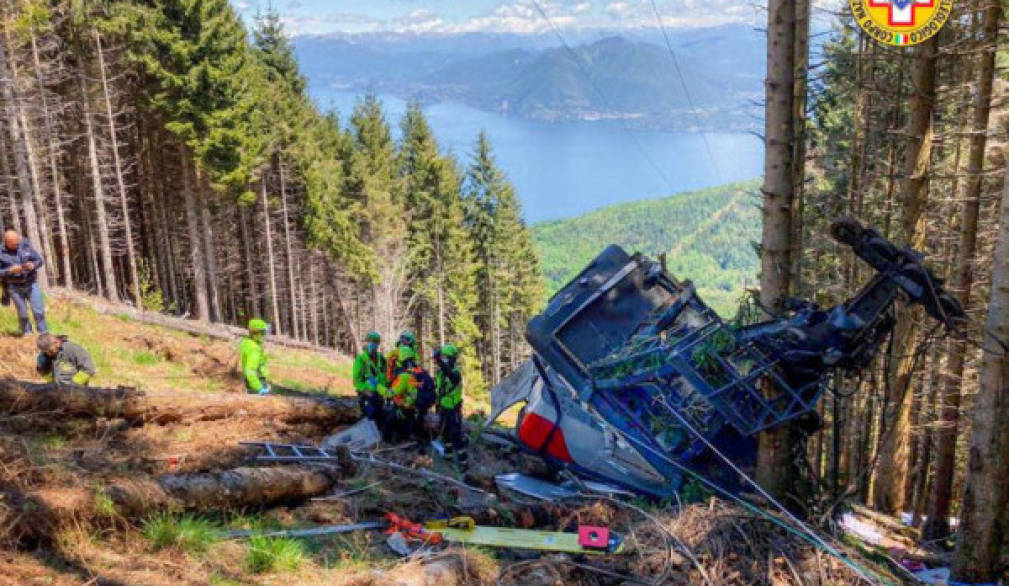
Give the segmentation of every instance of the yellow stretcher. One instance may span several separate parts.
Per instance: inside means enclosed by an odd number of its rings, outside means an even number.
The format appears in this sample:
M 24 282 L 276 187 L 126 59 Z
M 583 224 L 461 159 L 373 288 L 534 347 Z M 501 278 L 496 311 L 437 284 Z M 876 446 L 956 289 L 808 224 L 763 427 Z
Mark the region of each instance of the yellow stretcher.
M 445 541 L 470 545 L 474 545 L 595 555 L 610 554 L 618 554 L 623 552 L 623 543 L 619 538 L 605 529 L 590 527 L 581 527 L 579 533 L 546 531 L 487 526 L 478 526 L 471 517 L 458 517 L 447 520 L 436 520 L 424 522 L 425 530 L 439 533 Z M 593 543 L 586 547 L 585 543 Z

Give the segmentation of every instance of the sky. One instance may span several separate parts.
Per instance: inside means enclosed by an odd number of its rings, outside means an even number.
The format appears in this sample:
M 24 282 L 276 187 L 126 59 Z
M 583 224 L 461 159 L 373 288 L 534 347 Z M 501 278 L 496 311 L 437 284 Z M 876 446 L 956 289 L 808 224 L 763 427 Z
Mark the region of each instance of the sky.
M 294 35 L 334 33 L 392 32 L 419 33 L 507 32 L 512 33 L 549 33 L 551 25 L 560 29 L 595 29 L 618 30 L 657 26 L 656 8 L 663 25 L 670 28 L 715 26 L 726 24 L 757 24 L 766 18 L 760 0 L 654 0 L 654 9 L 652 0 L 231 0 L 234 7 L 250 22 L 257 11 L 272 6 L 279 12 L 288 32 Z M 840 0 L 819 0 L 829 5 Z

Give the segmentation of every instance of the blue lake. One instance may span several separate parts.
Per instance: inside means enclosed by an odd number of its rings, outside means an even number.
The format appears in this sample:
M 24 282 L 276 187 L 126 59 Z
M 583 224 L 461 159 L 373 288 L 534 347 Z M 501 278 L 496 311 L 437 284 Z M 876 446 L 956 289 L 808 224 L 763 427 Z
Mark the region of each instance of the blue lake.
M 748 134 L 718 133 L 699 134 L 638 130 L 630 130 L 617 121 L 554 123 L 535 122 L 484 111 L 456 103 L 445 102 L 426 105 L 424 111 L 443 149 L 455 155 L 467 166 L 478 131 L 485 130 L 489 136 L 499 165 L 514 185 L 523 205 L 525 218 L 531 222 L 574 216 L 600 207 L 634 200 L 654 198 L 756 177 L 762 173 L 763 145 L 757 137 Z M 313 89 L 313 96 L 322 108 L 336 108 L 345 124 L 360 93 Z M 379 95 L 397 137 L 399 122 L 406 108 L 405 100 L 393 96 Z

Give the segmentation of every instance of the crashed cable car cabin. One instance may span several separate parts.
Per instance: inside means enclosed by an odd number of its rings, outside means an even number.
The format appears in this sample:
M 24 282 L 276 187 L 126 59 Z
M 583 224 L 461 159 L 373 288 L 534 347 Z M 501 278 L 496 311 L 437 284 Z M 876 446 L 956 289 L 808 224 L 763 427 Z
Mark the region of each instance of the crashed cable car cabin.
M 611 245 L 551 299 L 545 310 L 528 324 L 526 335 L 534 357 L 493 390 L 495 414 L 520 401 L 526 401 L 513 436 L 522 447 L 585 478 L 604 481 L 660 499 L 682 489 L 690 477 L 703 477 L 730 491 L 739 490 L 739 476 L 729 468 L 727 460 L 745 470 L 753 468 L 758 432 L 812 414 L 835 369 L 851 375 L 868 366 L 895 324 L 895 305 L 898 300 L 923 306 L 925 312 L 952 331 L 963 318 L 962 308 L 923 264 L 920 252 L 895 245 L 876 231 L 846 218 L 831 226 L 832 235 L 875 270 L 875 276 L 848 301 L 828 309 L 809 302 L 790 298 L 785 314 L 750 326 L 730 327 L 697 296 L 690 282 L 679 282 L 650 259 Z

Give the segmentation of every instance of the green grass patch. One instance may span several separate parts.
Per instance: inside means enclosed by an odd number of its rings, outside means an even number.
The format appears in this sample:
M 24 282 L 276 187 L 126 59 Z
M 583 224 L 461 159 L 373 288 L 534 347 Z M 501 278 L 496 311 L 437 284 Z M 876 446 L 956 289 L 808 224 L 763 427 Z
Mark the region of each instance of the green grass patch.
M 211 586 L 242 586 L 243 582 L 226 577 L 215 573 L 210 575 L 208 581 Z
M 167 514 L 159 514 L 149 519 L 144 523 L 143 530 L 145 537 L 151 541 L 156 548 L 176 547 L 189 553 L 201 553 L 206 551 L 221 538 L 221 532 L 218 524 L 208 519 L 187 515 L 177 517 Z
M 306 559 L 305 548 L 301 542 L 290 539 L 255 536 L 249 539 L 248 548 L 245 560 L 249 571 L 257 574 L 262 573 L 282 571 L 296 571 Z
M 334 360 L 330 357 L 308 352 L 285 352 L 276 352 L 272 359 L 274 364 L 295 368 L 299 370 L 312 370 L 322 372 L 341 377 L 350 378 L 352 369 L 352 362 L 345 360 Z
M 98 486 L 94 493 L 94 507 L 96 512 L 99 516 L 108 518 L 117 516 L 118 512 L 114 502 L 110 496 L 106 494 L 102 488 Z
M 61 449 L 65 447 L 67 442 L 66 438 L 56 432 L 43 436 L 42 443 L 46 448 L 53 449 Z
M 131 357 L 131 362 L 136 365 L 149 366 L 158 364 L 160 362 L 160 358 L 156 355 L 148 351 L 140 351 L 138 352 L 134 352 Z

